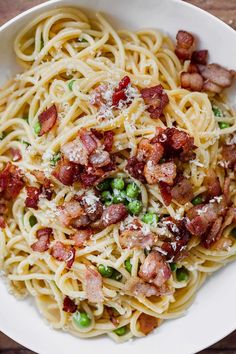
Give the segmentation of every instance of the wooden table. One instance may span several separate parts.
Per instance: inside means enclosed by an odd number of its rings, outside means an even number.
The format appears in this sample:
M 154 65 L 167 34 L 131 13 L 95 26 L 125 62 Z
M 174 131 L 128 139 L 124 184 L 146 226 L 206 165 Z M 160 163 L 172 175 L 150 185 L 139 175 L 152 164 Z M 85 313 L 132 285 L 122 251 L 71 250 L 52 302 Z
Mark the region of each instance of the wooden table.
M 224 21 L 231 26 L 236 29 L 236 0 L 189 0 L 185 1 L 200 7 L 210 12 Z M 45 2 L 40 0 L 0 0 L 0 25 L 23 11 L 33 6 Z M 198 354 L 236 354 L 236 331 L 230 335 L 213 346 L 203 351 Z M 10 339 L 0 332 L 0 354 L 32 354 L 31 351 L 24 348 Z M 17 320 L 16 323 L 17 326 Z

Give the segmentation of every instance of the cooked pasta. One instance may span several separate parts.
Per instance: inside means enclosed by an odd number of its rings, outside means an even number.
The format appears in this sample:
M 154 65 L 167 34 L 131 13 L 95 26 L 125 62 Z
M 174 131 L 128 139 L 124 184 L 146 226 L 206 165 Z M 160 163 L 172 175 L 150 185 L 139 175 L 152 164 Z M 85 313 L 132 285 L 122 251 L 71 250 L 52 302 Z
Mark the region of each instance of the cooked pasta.
M 91 19 L 76 8 L 62 8 L 45 12 L 31 22 L 17 35 L 14 45 L 16 56 L 24 70 L 0 88 L 0 170 L 1 201 L 0 264 L 15 297 L 33 296 L 44 318 L 55 328 L 66 330 L 79 337 L 92 337 L 106 334 L 118 342 L 145 335 L 165 320 L 181 316 L 192 303 L 197 291 L 208 276 L 236 257 L 235 201 L 236 129 L 236 116 L 220 91 L 228 84 L 219 84 L 207 76 L 212 67 L 199 61 L 201 73 L 190 73 L 190 57 L 185 56 L 170 38 L 157 30 L 145 29 L 134 32 L 127 30 L 115 31 L 100 13 Z M 200 90 L 192 87 L 192 77 L 200 79 Z M 184 79 L 187 72 L 191 82 L 185 84 Z M 231 75 L 227 70 L 217 66 L 225 73 Z

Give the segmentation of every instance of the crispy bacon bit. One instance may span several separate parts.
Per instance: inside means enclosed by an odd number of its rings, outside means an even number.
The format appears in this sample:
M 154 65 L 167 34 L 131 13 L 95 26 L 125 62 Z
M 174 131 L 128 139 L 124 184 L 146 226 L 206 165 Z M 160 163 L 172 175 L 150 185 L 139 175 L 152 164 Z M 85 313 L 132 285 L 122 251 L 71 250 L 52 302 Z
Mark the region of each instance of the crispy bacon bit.
M 221 237 L 221 233 L 220 232 L 223 220 L 222 216 L 221 218 L 220 216 L 219 218 L 215 220 L 212 226 L 206 236 L 202 241 L 202 245 L 203 244 L 205 248 L 208 248 L 214 243 Z
M 85 287 L 86 295 L 89 301 L 93 303 L 99 303 L 103 301 L 103 297 L 102 286 L 103 284 L 102 277 L 99 272 L 95 269 L 90 267 L 86 267 L 85 274 Z
M 7 163 L 7 164 L 4 169 L 0 172 L 0 192 L 2 197 L 6 200 L 13 200 L 17 197 L 24 185 L 22 178 L 21 170 L 17 167 L 11 164 L 12 163 Z
M 111 160 L 110 161 L 110 156 L 108 152 L 106 151 L 97 151 L 99 152 L 94 152 L 89 158 L 90 163 L 94 166 L 93 167 L 97 168 L 105 166 L 109 164 Z
M 183 178 L 172 188 L 171 193 L 172 198 L 181 204 L 184 204 L 188 202 L 193 199 L 194 195 L 193 193 L 193 189 L 191 183 L 188 179 L 184 178 Z
M 203 80 L 202 76 L 198 73 L 196 73 L 182 72 L 180 76 L 181 86 L 182 88 L 187 89 L 193 91 L 201 91 L 203 87 Z
M 81 204 L 83 207 L 87 216 L 88 216 L 91 221 L 95 221 L 101 217 L 103 210 L 103 205 L 99 200 L 95 200 L 91 202 L 88 202 L 86 197 L 83 197 L 81 200 Z
M 162 197 L 165 205 L 167 206 L 170 205 L 171 201 L 172 201 L 171 188 L 169 185 L 163 182 L 159 182 L 159 187 L 161 194 Z
M 108 85 L 103 84 L 101 85 L 100 85 L 94 89 L 92 94 L 91 97 L 90 103 L 96 107 L 99 108 L 101 107 L 101 105 L 106 103 L 104 96 L 104 94 L 107 90 L 108 89 Z
M 209 170 L 208 173 L 207 177 L 205 177 L 204 182 L 204 183 L 207 187 L 207 194 L 209 198 L 210 199 L 214 197 L 219 196 L 222 194 L 222 190 L 220 184 L 219 179 L 216 175 L 216 174 L 213 170 Z
M 102 222 L 104 227 L 106 227 L 110 225 L 115 224 L 125 219 L 127 216 L 128 215 L 126 207 L 122 204 L 121 203 L 119 204 L 113 204 L 105 208 L 102 215 Z
M 31 172 L 36 178 L 39 183 L 42 184 L 42 188 L 41 193 L 46 199 L 51 200 L 53 193 L 52 184 L 51 180 L 46 177 L 43 171 L 35 170 Z
M 127 76 L 125 76 L 120 82 L 117 88 L 116 87 L 112 96 L 112 105 L 116 107 L 118 106 L 120 101 L 125 101 L 127 100 L 127 96 L 125 90 L 128 86 L 130 83 L 130 78 Z
M 152 251 L 146 258 L 144 262 L 141 266 L 140 268 L 139 275 L 143 280 L 153 284 L 158 287 L 162 286 L 170 277 L 171 275 L 171 271 L 169 266 L 165 261 L 161 254 L 155 251 Z
M 3 216 L 0 216 L 0 228 L 5 228 L 6 227 L 6 223 Z
M 41 189 L 40 189 L 36 187 L 28 187 L 27 185 L 26 189 L 27 193 L 27 197 L 25 201 L 25 206 L 37 210 L 38 208 L 39 197 L 41 193 Z
M 99 179 L 104 176 L 104 170 L 100 168 L 96 168 L 91 166 L 87 166 L 83 171 L 80 176 L 82 184 L 86 187 L 94 186 L 96 182 L 98 182 Z M 105 165 L 104 168 L 106 167 Z M 108 164 L 107 166 L 109 166 Z
M 222 87 L 219 86 L 212 82 L 208 80 L 206 80 L 203 85 L 203 91 L 208 91 L 212 93 L 218 94 L 222 92 Z
M 205 80 L 208 80 L 214 84 L 217 85 L 223 89 L 223 88 L 230 87 L 232 83 L 234 75 L 233 72 L 217 64 L 212 63 L 206 66 L 199 66 L 199 67 L 201 74 Z
M 66 245 L 59 241 L 58 241 L 52 246 L 51 251 L 51 256 L 60 261 L 65 261 L 67 265 L 68 268 L 71 268 L 74 262 L 75 256 L 75 251 L 74 247 Z
M 150 114 L 151 118 L 155 119 L 160 118 L 163 113 L 163 111 L 166 106 L 169 102 L 169 100 L 168 96 L 164 91 L 163 87 L 161 84 L 156 86 L 148 88 L 145 88 L 141 90 L 141 95 L 146 105 L 148 105 L 148 111 Z
M 33 244 L 31 246 L 32 250 L 36 252 L 44 252 L 48 250 L 49 249 L 50 241 L 50 237 L 52 234 L 52 229 L 50 228 L 45 227 L 45 228 L 40 229 L 36 232 L 36 236 L 38 240 Z
M 90 132 L 85 129 L 81 129 L 79 133 L 80 138 L 88 153 L 89 154 L 90 154 L 95 151 L 100 144 L 98 140 L 95 135 L 91 132 Z
M 59 210 L 58 216 L 59 220 L 62 224 L 66 226 L 70 226 L 73 222 L 74 221 L 79 219 L 85 215 L 84 209 L 82 207 L 79 202 L 73 200 L 69 202 L 66 202 L 62 205 L 58 207 L 58 212 Z
M 197 65 L 191 62 L 190 63 L 188 67 L 188 73 L 192 74 L 193 73 L 199 73 L 199 70 Z
M 80 177 L 80 173 L 81 169 L 80 165 L 71 162 L 64 158 L 62 158 L 57 164 L 52 174 L 55 177 L 63 184 L 69 186 L 71 186 L 74 182 L 79 181 Z
M 236 170 L 236 144 L 232 144 L 234 145 L 224 145 L 222 151 L 222 156 L 224 160 L 227 164 L 227 167 L 232 169 Z
M 146 335 L 152 331 L 157 327 L 158 327 L 160 320 L 154 317 L 144 313 L 142 313 L 139 317 L 138 321 L 139 323 L 140 331 L 144 334 Z
M 67 143 L 61 147 L 61 152 L 63 153 L 67 160 L 68 160 L 77 164 L 83 165 L 87 165 L 88 161 L 88 152 L 85 146 L 82 142 L 80 138 L 79 137 L 74 140 L 70 142 Z
M 114 309 L 110 307 L 106 306 L 106 310 L 109 316 L 110 320 L 113 324 L 113 325 L 117 327 L 119 324 L 119 320 L 116 318 Z
M 58 117 L 56 105 L 54 104 L 39 115 L 38 119 L 41 126 L 40 133 L 39 131 L 39 136 L 41 136 L 50 131 L 55 124 L 57 120 Z
M 152 162 L 153 164 L 157 164 L 163 156 L 164 152 L 164 150 L 163 146 L 159 143 L 154 143 L 152 144 L 148 139 L 144 138 L 139 142 L 138 146 L 137 155 L 137 159 L 140 161 L 144 161 L 146 162 L 147 160 Z
M 21 151 L 17 148 L 10 148 L 10 152 L 12 156 L 12 160 L 15 162 L 16 162 L 22 159 Z
M 114 132 L 112 131 L 106 131 L 104 134 L 104 139 L 103 143 L 104 145 L 104 149 L 109 152 L 113 151 L 112 150 L 114 139 Z
M 191 61 L 196 64 L 207 65 L 208 54 L 208 50 L 197 50 L 199 51 L 194 51 L 192 55 Z
M 145 282 L 144 280 L 139 278 L 140 277 L 132 277 L 126 282 L 124 291 L 126 292 L 132 296 L 141 297 L 161 296 L 166 294 L 170 294 L 170 290 L 165 284 L 161 287 L 158 288 L 155 286 Z
M 179 31 L 178 32 L 176 37 L 177 43 L 177 44 L 175 52 L 178 58 L 182 60 L 186 60 L 191 59 L 193 53 L 195 48 L 195 39 L 193 35 L 186 31 L 181 30 Z
M 67 295 L 64 299 L 63 304 L 63 311 L 69 313 L 75 313 L 77 310 L 77 306 L 73 300 L 71 300 Z
M 167 162 L 159 165 L 155 165 L 150 161 L 148 161 L 144 168 L 144 175 L 149 185 L 150 184 L 155 184 L 158 182 L 163 182 L 169 185 L 172 185 L 176 176 L 176 166 L 174 162 Z
M 149 248 L 153 245 L 154 241 L 154 234 L 150 232 L 149 234 L 145 235 L 144 234 L 141 230 L 135 230 L 127 229 L 129 230 L 125 230 L 120 234 L 119 238 L 120 244 L 123 249 L 128 248 L 130 249 L 135 248 L 140 248 L 142 249 Z
M 80 230 L 76 231 L 76 233 L 71 236 L 71 239 L 75 242 L 75 246 L 78 247 L 84 247 L 84 246 L 89 239 L 90 239 L 93 234 L 93 233 L 92 229 L 83 229 L 85 230 Z
M 135 156 L 130 158 L 129 158 L 127 162 L 126 169 L 130 175 L 136 179 L 137 179 L 143 183 L 147 182 L 144 176 L 144 169 L 145 163 L 143 162 L 139 162 L 137 158 Z

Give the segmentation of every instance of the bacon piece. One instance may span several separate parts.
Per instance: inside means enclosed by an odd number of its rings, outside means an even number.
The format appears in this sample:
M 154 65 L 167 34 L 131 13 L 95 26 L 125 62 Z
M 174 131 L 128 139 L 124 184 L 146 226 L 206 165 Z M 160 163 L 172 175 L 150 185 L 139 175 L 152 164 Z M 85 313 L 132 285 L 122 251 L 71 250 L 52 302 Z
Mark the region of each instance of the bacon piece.
M 49 132 L 53 127 L 56 123 L 58 116 L 57 109 L 55 105 L 56 104 L 54 104 L 39 115 L 38 119 L 41 126 L 40 133 L 39 131 L 39 136 L 41 136 Z
M 230 205 L 231 203 L 230 188 L 230 182 L 231 182 L 229 177 L 226 177 L 225 182 L 224 180 L 223 190 L 223 194 L 226 201 L 227 205 Z
M 67 265 L 68 268 L 71 268 L 74 262 L 75 256 L 75 251 L 74 247 L 66 245 L 59 241 L 58 241 L 52 246 L 51 251 L 51 256 L 60 261 L 65 261 Z
M 126 208 L 123 204 L 119 203 L 121 204 L 113 204 L 105 208 L 102 215 L 102 223 L 104 227 L 106 227 L 110 225 L 115 224 L 123 220 L 127 217 L 128 213 Z
M 81 200 L 80 202 L 84 209 L 86 214 L 89 218 L 91 221 L 95 221 L 101 217 L 103 210 L 103 204 L 98 200 L 94 200 L 90 201 L 89 197 L 84 196 Z
M 213 63 L 206 66 L 199 66 L 200 72 L 204 79 L 209 81 L 219 86 L 223 89 L 223 88 L 230 87 L 232 83 L 234 75 L 233 72 L 217 64 Z
M 119 320 L 116 318 L 114 309 L 110 307 L 107 306 L 105 307 L 110 319 L 110 320 L 113 324 L 113 325 L 117 327 L 119 324 Z
M 124 287 L 125 292 L 131 295 L 131 296 L 140 297 L 163 296 L 162 295 L 170 294 L 170 290 L 165 284 L 161 287 L 158 288 L 155 286 L 145 282 L 144 280 L 138 277 L 131 277 L 125 284 L 125 289 Z
M 51 180 L 46 177 L 43 171 L 35 170 L 31 172 L 36 178 L 39 183 L 42 184 L 41 194 L 46 198 L 46 199 L 51 200 L 53 194 L 52 185 L 53 187 Z
M 140 268 L 139 275 L 143 280 L 153 284 L 158 287 L 162 286 L 170 277 L 171 275 L 171 271 L 169 266 L 165 261 L 161 254 L 155 251 L 151 251 Z
M 101 145 L 99 141 L 94 134 L 90 131 L 90 132 L 85 129 L 81 129 L 79 133 L 79 136 L 83 144 L 86 149 L 88 154 L 90 154 L 92 153 Z M 85 162 L 84 164 L 86 164 Z
M 197 65 L 192 62 L 191 61 L 188 67 L 188 73 L 192 74 L 193 73 L 199 73 L 199 70 Z
M 0 215 L 0 228 L 5 228 L 6 227 L 6 223 L 3 216 Z
M 8 200 L 13 200 L 17 197 L 24 185 L 24 183 L 22 179 L 22 174 L 20 169 L 9 162 L 5 167 L 0 173 L 0 192 L 3 199 Z
M 95 303 L 99 303 L 103 301 L 103 295 L 102 288 L 103 282 L 102 277 L 99 272 L 95 269 L 87 266 L 85 272 L 85 287 L 86 295 L 89 301 L 90 302 Z
M 154 164 L 157 164 L 163 156 L 164 152 L 164 150 L 163 146 L 159 143 L 155 143 L 151 144 L 151 143 L 148 139 L 144 138 L 139 142 L 138 146 L 137 155 L 136 155 L 138 160 L 141 161 L 150 161 Z
M 40 252 L 44 252 L 48 250 L 49 249 L 50 241 L 50 237 L 52 234 L 52 229 L 47 227 L 37 230 L 36 235 L 38 241 L 31 245 L 31 248 L 34 250 L 32 251 Z
M 77 310 L 77 306 L 73 300 L 71 300 L 67 295 L 64 299 L 63 304 L 63 311 L 69 313 L 75 313 Z
M 137 158 L 135 156 L 128 159 L 127 164 L 125 168 L 128 172 L 133 178 L 137 179 L 143 183 L 147 182 L 144 176 L 144 169 L 145 163 L 143 162 L 139 162 Z
M 222 194 L 222 190 L 220 184 L 219 179 L 216 174 L 213 170 L 209 170 L 207 175 L 204 180 L 204 184 L 207 186 L 207 194 L 209 198 L 210 199 L 214 197 L 219 196 Z
M 104 132 L 104 142 L 103 140 L 104 149 L 109 152 L 113 151 L 112 150 L 114 139 L 114 132 L 110 130 L 111 131 L 108 131 Z
M 127 248 L 130 249 L 134 248 L 138 248 L 142 249 L 149 248 L 154 245 L 154 234 L 151 232 L 147 234 L 143 235 L 145 234 L 140 230 L 135 230 L 127 229 L 129 230 L 125 230 L 120 234 L 119 238 L 120 244 L 123 249 Z
M 226 161 L 227 165 L 228 168 L 235 169 L 236 165 L 236 144 L 232 144 L 234 145 L 224 145 L 222 149 L 222 156 L 225 161 Z
M 150 161 L 148 161 L 144 168 L 144 175 L 146 179 L 148 184 L 155 184 L 158 182 L 163 182 L 169 185 L 172 185 L 176 176 L 176 166 L 174 162 L 167 162 L 162 164 L 156 165 L 155 165 Z
M 175 184 L 171 191 L 171 197 L 179 203 L 182 204 L 184 204 L 192 200 L 194 196 L 193 191 L 193 189 L 190 181 L 185 178 L 183 178 L 176 184 Z
M 222 92 L 222 87 L 219 86 L 209 80 L 206 80 L 203 85 L 203 91 L 208 91 L 212 93 L 218 94 Z
M 168 206 L 169 206 L 172 200 L 171 189 L 171 187 L 167 184 L 163 182 L 159 182 L 159 187 L 161 194 L 162 197 L 165 205 Z
M 146 335 L 151 332 L 157 327 L 158 327 L 160 320 L 154 317 L 144 313 L 141 313 L 138 320 L 139 324 L 139 328 L 142 333 Z
M 80 176 L 82 184 L 86 187 L 94 186 L 102 176 L 104 179 L 104 170 L 101 168 L 97 168 L 91 166 L 91 165 L 84 168 L 84 169 Z M 104 168 L 106 167 L 105 165 Z
M 76 219 L 77 220 L 84 216 L 85 214 L 84 210 L 78 201 L 72 201 L 74 200 L 67 202 L 66 202 L 57 208 L 59 212 L 58 215 L 59 220 L 62 224 L 66 226 L 70 226 L 72 222 Z
M 25 201 L 25 206 L 37 210 L 38 208 L 39 197 L 41 193 L 41 189 L 40 189 L 36 187 L 28 187 L 27 185 L 26 189 L 27 193 L 27 197 Z
M 61 147 L 61 152 L 63 153 L 67 160 L 68 160 L 77 164 L 83 165 L 87 165 L 88 163 L 88 152 L 85 146 L 82 142 L 80 138 L 79 137 L 74 140 L 70 142 L 67 143 Z
M 176 37 L 177 43 L 177 47 L 176 45 L 175 53 L 179 59 L 184 60 L 192 59 L 191 58 L 195 48 L 195 39 L 193 35 L 186 31 L 181 30 L 179 31 L 178 32 Z
M 78 247 L 84 247 L 84 246 L 89 239 L 90 239 L 93 234 L 93 233 L 92 229 L 83 229 L 85 230 L 80 230 L 76 231 L 76 233 L 71 236 L 71 239 L 75 242 L 75 246 Z
M 212 227 L 211 227 L 209 232 L 207 233 L 206 237 L 203 238 L 202 243 L 206 249 L 207 248 L 208 248 L 214 243 L 218 240 L 220 239 L 221 234 L 220 232 L 223 220 L 223 219 L 224 218 L 220 217 L 214 221 Z
M 110 156 L 108 152 L 106 151 L 97 151 L 99 152 L 95 152 L 89 157 L 89 161 L 93 166 L 93 167 L 97 168 L 105 166 L 109 164 L 111 160 L 110 161 Z
M 52 175 L 58 179 L 62 184 L 69 186 L 71 186 L 74 182 L 79 181 L 80 178 L 81 166 L 72 162 L 71 162 L 64 158 L 62 158 L 57 164 L 55 168 L 52 173 Z
M 195 63 L 196 64 L 207 65 L 208 54 L 208 50 L 200 50 L 198 51 L 194 51 L 192 55 L 191 62 Z
M 112 105 L 116 107 L 118 106 L 120 101 L 125 101 L 127 100 L 127 96 L 125 90 L 128 86 L 130 83 L 130 78 L 127 76 L 125 76 L 120 82 L 117 88 L 116 87 L 112 96 Z
M 16 162 L 22 159 L 21 151 L 17 148 L 10 148 L 10 152 L 12 156 L 12 160 L 15 162 Z
M 106 103 L 106 101 L 104 97 L 104 95 L 108 88 L 108 85 L 103 84 L 101 85 L 100 85 L 94 89 L 92 94 L 91 96 L 90 103 L 96 107 L 99 108 L 104 104 Z
M 201 91 L 203 87 L 203 80 L 202 76 L 198 73 L 196 73 L 182 72 L 180 76 L 181 87 L 192 91 Z
M 163 113 L 164 108 L 166 107 L 169 102 L 169 100 L 168 96 L 165 92 L 162 85 L 161 84 L 156 86 L 148 88 L 145 88 L 141 90 L 141 95 L 146 105 L 148 105 L 148 111 L 150 114 L 151 118 L 155 119 L 160 118 Z

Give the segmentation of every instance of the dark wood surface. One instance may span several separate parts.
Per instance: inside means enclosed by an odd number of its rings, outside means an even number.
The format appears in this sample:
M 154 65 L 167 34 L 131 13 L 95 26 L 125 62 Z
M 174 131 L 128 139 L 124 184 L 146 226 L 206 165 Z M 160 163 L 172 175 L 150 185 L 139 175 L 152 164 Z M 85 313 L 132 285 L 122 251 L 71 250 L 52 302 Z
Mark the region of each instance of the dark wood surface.
M 185 1 L 200 7 L 220 18 L 224 21 L 229 25 L 236 29 L 236 0 L 189 0 Z M 33 6 L 45 2 L 40 0 L 0 0 L 0 25 L 23 11 Z M 198 354 L 236 354 L 236 331 L 230 335 L 219 342 L 213 346 L 203 351 Z M 0 332 L 0 354 L 32 354 L 31 351 L 24 348 Z M 17 320 L 16 323 L 17 326 Z

